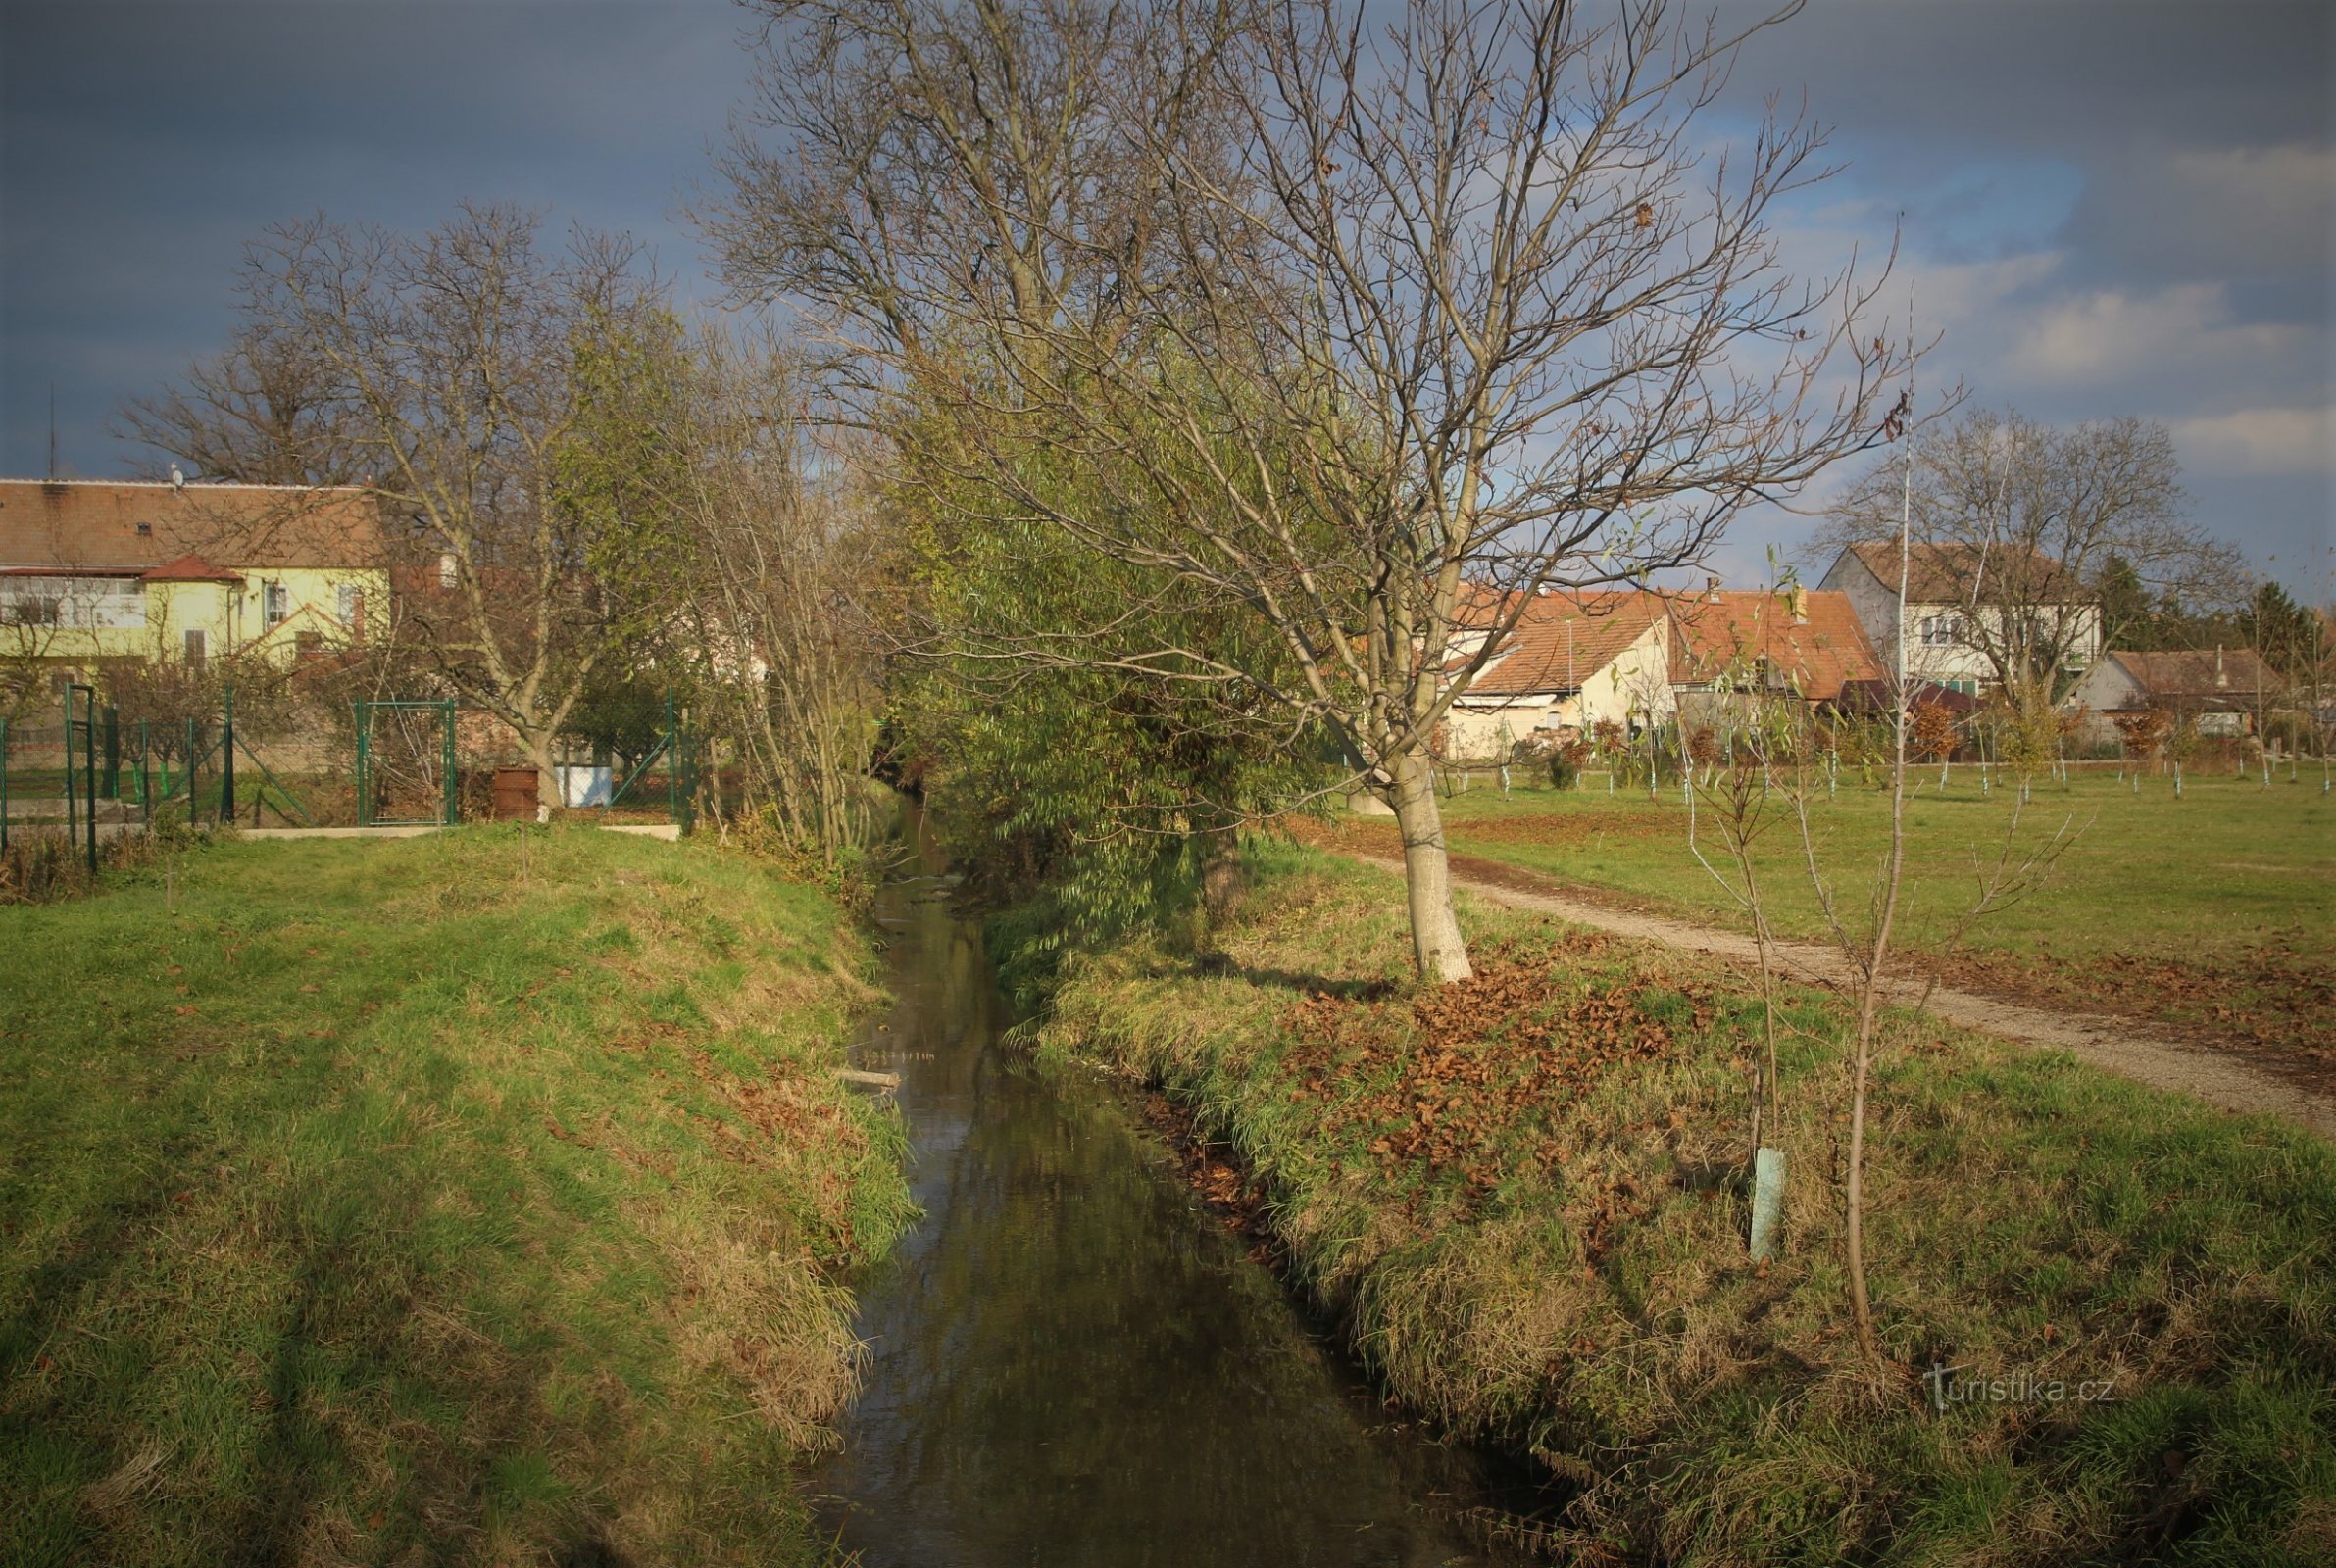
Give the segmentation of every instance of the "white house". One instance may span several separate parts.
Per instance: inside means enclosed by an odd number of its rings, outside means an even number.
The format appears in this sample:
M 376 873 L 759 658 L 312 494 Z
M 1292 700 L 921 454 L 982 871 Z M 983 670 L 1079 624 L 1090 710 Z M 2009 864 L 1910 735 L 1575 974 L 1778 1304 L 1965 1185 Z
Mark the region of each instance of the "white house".
M 1996 655 L 2027 647 L 2045 650 L 2070 677 L 2094 664 L 2101 647 L 2099 606 L 2057 564 L 2014 546 L 1987 550 L 1968 545 L 1916 543 L 1910 553 L 1907 575 L 1907 675 L 1969 695 L 1978 695 L 2000 683 Z M 1839 553 L 1819 586 L 1845 594 L 1884 669 L 1895 671 L 1898 658 L 1899 547 L 1894 541 L 1854 544 Z
M 1443 736 L 1443 755 L 1456 760 L 1491 759 L 1537 731 L 1582 732 L 1609 720 L 1629 731 L 1668 719 L 1675 710 L 1669 671 L 1672 630 L 1663 596 L 1631 592 L 1578 593 L 1552 590 L 1534 596 L 1506 644 L 1450 707 Z

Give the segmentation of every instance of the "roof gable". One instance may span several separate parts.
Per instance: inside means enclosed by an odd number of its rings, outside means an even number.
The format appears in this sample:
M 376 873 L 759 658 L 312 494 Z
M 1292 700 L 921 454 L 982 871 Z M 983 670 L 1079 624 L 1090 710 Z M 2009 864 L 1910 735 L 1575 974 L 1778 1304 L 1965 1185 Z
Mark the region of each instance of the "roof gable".
M 1649 593 L 1546 590 L 1533 596 L 1506 642 L 1468 686 L 1471 695 L 1516 696 L 1531 693 L 1575 691 L 1647 636 L 1664 620 L 1661 596 Z M 1487 594 L 1474 597 L 1455 629 L 1466 635 L 1469 619 L 1488 620 L 1500 604 Z
M 1812 701 L 1828 702 L 1838 698 L 1845 682 L 1880 679 L 1883 672 L 1847 593 L 1835 590 L 1804 590 L 1797 594 L 1737 590 L 1720 590 L 1672 600 L 1672 679 L 1679 684 L 1706 684 L 1721 678 L 1735 665 L 1756 662 Z

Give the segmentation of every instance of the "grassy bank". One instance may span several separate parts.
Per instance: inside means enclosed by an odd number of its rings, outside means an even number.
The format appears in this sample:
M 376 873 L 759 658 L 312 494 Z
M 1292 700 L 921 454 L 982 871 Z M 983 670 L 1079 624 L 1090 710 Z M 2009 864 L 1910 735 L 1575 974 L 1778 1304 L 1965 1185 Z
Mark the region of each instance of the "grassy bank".
M 95 897 L 0 912 L 0 1509 L 15 1562 L 781 1562 L 815 1557 L 788 1472 L 851 1386 L 852 1347 L 837 1267 L 886 1243 L 906 1217 L 897 1121 L 833 1079 L 850 1014 L 870 999 L 864 950 L 830 905 L 733 857 L 602 833 L 480 828 L 409 841 L 222 845 L 183 856 L 168 892 L 161 869 L 118 874 Z
M 1759 1014 L 1734 974 L 1503 909 L 1466 908 L 1481 970 L 1475 982 L 1415 994 L 1395 879 L 1301 849 L 1252 846 L 1253 884 L 1216 957 L 1199 965 L 1137 949 L 1073 967 L 1041 1041 L 1153 1079 L 1190 1106 L 1260 1187 L 1294 1278 L 1343 1317 L 1364 1359 L 1412 1406 L 1528 1450 L 1582 1490 L 1553 1535 L 1593 1560 L 1697 1563 L 2316 1563 L 2336 1547 L 2336 1150 L 2281 1125 L 2234 1118 L 2039 1054 L 1901 1019 L 1878 1073 L 1867 1247 L 1888 1371 L 1860 1366 L 1844 1305 L 1837 1179 L 1846 1140 L 1844 1017 L 1823 996 L 1794 995 L 1783 1054 L 1780 1143 L 1790 1154 L 1786 1251 L 1773 1265 L 1748 1263 L 1739 1192 Z M 1921 1374 L 1953 1366 L 1943 1414 Z M 2024 1397 L 1963 1397 L 1974 1378 Z
M 2011 905 L 1968 932 L 1949 975 L 2078 1006 L 2103 1004 L 2336 1062 L 2336 952 L 2326 935 L 2336 918 L 2336 798 L 2321 796 L 2316 775 L 2298 782 L 2192 774 L 2178 800 L 2168 778 L 2145 778 L 2138 794 L 2108 774 L 2079 773 L 2069 782 L 2039 782 L 2021 817 L 2015 843 L 2037 848 L 2064 827 L 2082 832 L 2055 864 L 2048 896 Z M 1473 788 L 1443 803 L 1450 842 L 1455 852 L 1672 915 L 1749 929 L 1748 917 L 1689 853 L 1686 810 L 1675 783 L 1651 800 L 1643 788 L 1609 793 L 1602 774 L 1581 790 Z M 1914 951 L 1940 954 L 2009 833 L 2014 790 L 1982 790 L 1978 768 L 1959 764 L 1942 790 L 1936 768 L 1918 769 L 1909 814 L 1910 869 L 1899 934 Z M 1878 860 L 1888 833 L 1888 798 L 1845 775 L 1836 796 L 1816 801 L 1813 820 L 1824 865 L 1853 879 Z M 1771 925 L 1785 936 L 1822 940 L 1825 924 L 1790 822 L 1777 822 L 1755 846 Z M 1333 828 L 1334 842 L 1388 855 L 1401 854 L 1391 823 L 1363 817 Z M 1706 817 L 1705 854 L 1723 862 L 1725 847 Z

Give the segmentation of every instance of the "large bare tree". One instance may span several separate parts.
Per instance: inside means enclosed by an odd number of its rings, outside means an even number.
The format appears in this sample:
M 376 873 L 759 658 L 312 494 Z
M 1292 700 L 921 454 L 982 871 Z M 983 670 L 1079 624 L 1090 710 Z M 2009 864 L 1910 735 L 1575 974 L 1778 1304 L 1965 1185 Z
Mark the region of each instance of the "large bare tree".
M 354 425 L 356 411 L 340 400 L 344 388 L 305 344 L 263 322 L 240 327 L 222 352 L 193 364 L 179 382 L 124 406 L 115 433 L 155 450 L 158 471 L 172 458 L 184 462 L 193 478 L 257 484 L 330 486 L 348 483 L 358 476 L 360 445 Z
M 1979 409 L 1923 433 L 1877 464 L 1833 511 L 1819 541 L 1839 548 L 1884 540 L 1893 562 L 1903 508 L 1911 508 L 1913 599 L 1956 604 L 1952 638 L 1984 661 L 2013 703 L 2057 703 L 2100 650 L 2117 645 L 2135 613 L 2169 595 L 2190 604 L 2235 601 L 2248 582 L 2242 558 L 2185 515 L 2179 466 L 2165 427 L 2131 416 L 2058 429 L 2020 415 Z M 2140 592 L 2104 592 L 2119 579 Z
M 1729 151 L 1707 151 L 1696 132 L 1746 34 L 1680 23 L 1658 3 L 1584 22 L 1573 8 L 1485 0 L 1417 0 L 1370 26 L 1334 0 L 1099 8 L 1068 0 L 899 0 L 868 9 L 778 3 L 763 109 L 780 143 L 742 146 L 723 234 L 740 283 L 807 303 L 951 434 L 934 445 L 1016 514 L 1039 517 L 1088 549 L 1175 575 L 1206 603 L 1244 610 L 1271 633 L 1271 668 L 1166 640 L 1115 646 L 1111 606 L 1089 627 L 1028 641 L 1019 658 L 1094 663 L 1256 693 L 1347 747 L 1402 827 L 1416 959 L 1431 981 L 1467 976 L 1430 772 L 1437 724 L 1542 590 L 1621 584 L 1699 559 L 1737 508 L 1792 490 L 1874 435 L 1873 398 L 1904 358 L 1859 317 L 1869 297 L 1847 272 L 1806 285 L 1783 272 L 1766 220 L 1772 204 L 1824 173 L 1812 129 L 1771 120 Z M 1026 460 L 1034 436 L 1065 461 L 1090 460 L 1097 482 L 1066 488 Z

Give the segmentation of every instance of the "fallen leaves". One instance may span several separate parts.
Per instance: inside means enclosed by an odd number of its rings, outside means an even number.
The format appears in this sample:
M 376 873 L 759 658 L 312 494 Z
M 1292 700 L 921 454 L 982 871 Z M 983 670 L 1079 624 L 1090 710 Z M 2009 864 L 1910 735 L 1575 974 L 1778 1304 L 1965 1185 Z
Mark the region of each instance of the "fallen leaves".
M 1315 993 L 1290 1005 L 1279 1020 L 1290 1043 L 1280 1061 L 1292 1104 L 1317 1103 L 1324 1136 L 1357 1135 L 1385 1179 L 1413 1169 L 1430 1178 L 1456 1178 L 1471 1201 L 1519 1175 L 1552 1176 L 1579 1154 L 1559 1138 L 1566 1112 L 1618 1063 L 1663 1057 L 1677 1047 L 1675 1025 L 1698 1031 L 1710 1028 L 1716 1004 L 1709 991 L 1675 992 L 1641 981 L 1603 982 L 1584 963 L 1610 946 L 1603 935 L 1577 933 L 1529 955 L 1503 948 L 1483 957 L 1475 977 L 1396 1001 L 1367 1001 Z M 1603 1238 L 1657 1196 L 1627 1172 L 1578 1180 L 1592 1255 L 1603 1250 Z M 1685 1111 L 1672 1107 L 1668 1128 L 1685 1127 Z

